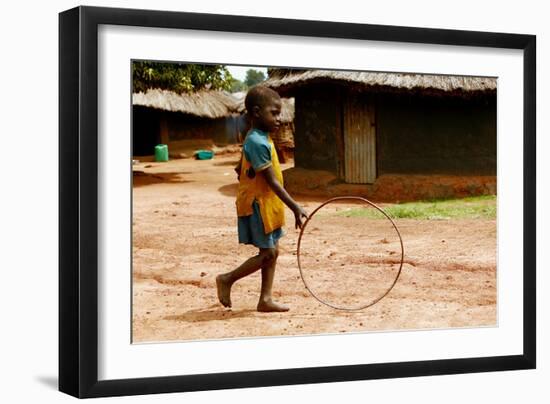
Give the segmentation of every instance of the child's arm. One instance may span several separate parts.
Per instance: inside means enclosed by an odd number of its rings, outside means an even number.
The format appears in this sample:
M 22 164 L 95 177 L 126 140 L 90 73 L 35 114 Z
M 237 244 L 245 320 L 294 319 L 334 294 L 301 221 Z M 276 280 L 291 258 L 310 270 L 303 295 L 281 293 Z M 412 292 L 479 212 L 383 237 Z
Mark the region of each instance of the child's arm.
M 238 180 L 240 180 L 240 176 L 242 165 L 243 151 L 241 150 L 240 158 L 238 163 L 235 167 L 234 169 L 237 175 Z
M 283 187 L 277 179 L 273 170 L 272 166 L 268 166 L 268 167 L 260 171 L 259 173 L 264 176 L 267 183 L 279 198 L 293 211 L 295 218 L 295 228 L 302 228 L 302 217 L 305 217 L 307 220 L 308 215 L 306 211 L 299 205 L 293 199 Z
M 240 180 L 241 166 L 242 160 L 240 160 L 236 167 L 234 169 L 237 175 L 237 179 Z

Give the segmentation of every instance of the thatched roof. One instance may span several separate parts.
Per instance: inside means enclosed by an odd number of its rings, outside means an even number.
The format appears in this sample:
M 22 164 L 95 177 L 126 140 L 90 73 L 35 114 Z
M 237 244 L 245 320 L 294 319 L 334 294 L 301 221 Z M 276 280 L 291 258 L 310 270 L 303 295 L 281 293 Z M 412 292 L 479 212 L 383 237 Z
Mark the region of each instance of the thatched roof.
M 237 112 L 238 108 L 238 101 L 229 93 L 221 91 L 207 90 L 186 94 L 178 94 L 172 91 L 156 89 L 151 89 L 144 93 L 134 93 L 132 97 L 133 106 L 142 106 L 174 112 L 180 112 L 207 118 L 220 118 L 225 117 Z
M 497 86 L 496 78 L 484 77 L 458 76 L 424 74 L 402 73 L 362 72 L 326 70 L 269 69 L 269 77 L 264 84 L 283 93 L 299 86 L 327 81 L 344 83 L 360 89 L 368 88 L 381 90 L 388 89 L 403 91 L 416 90 L 422 92 L 433 92 L 453 94 L 484 93 L 495 93 Z
M 294 118 L 295 106 L 295 102 L 294 98 L 282 98 L 281 121 L 283 123 L 288 123 L 293 122 Z M 243 113 L 246 111 L 244 100 L 245 102 L 246 92 L 238 92 L 232 94 L 238 102 L 238 113 Z

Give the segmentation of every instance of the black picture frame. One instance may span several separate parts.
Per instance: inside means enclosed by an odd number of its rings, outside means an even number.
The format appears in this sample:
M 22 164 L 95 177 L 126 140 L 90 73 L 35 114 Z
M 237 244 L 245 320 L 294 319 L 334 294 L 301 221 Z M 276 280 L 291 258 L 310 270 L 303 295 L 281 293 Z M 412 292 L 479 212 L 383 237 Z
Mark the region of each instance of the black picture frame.
M 79 398 L 145 394 L 313 383 L 526 369 L 533 369 L 536 365 L 536 136 L 536 36 L 528 35 L 315 21 L 144 10 L 88 7 L 78 7 L 59 13 L 59 346 L 59 390 Z M 100 24 L 284 35 L 394 42 L 518 49 L 523 51 L 523 182 L 523 353 L 519 355 L 305 368 L 110 380 L 98 381 L 98 80 L 98 28 Z

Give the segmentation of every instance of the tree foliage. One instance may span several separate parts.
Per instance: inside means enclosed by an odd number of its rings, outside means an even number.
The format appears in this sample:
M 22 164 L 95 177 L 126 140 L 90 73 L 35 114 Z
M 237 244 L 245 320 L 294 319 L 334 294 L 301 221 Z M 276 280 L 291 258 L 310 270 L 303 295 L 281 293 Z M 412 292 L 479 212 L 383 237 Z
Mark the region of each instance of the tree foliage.
M 133 92 L 144 92 L 149 89 L 159 88 L 173 91 L 180 94 L 206 89 L 219 90 L 230 90 L 234 79 L 224 65 L 206 65 L 175 63 L 165 63 L 141 61 L 132 63 L 133 87 Z
M 247 91 L 248 88 L 246 84 L 239 80 L 240 79 L 233 78 L 231 84 L 231 86 L 230 91 L 233 93 L 238 92 Z
M 249 88 L 262 82 L 265 81 L 266 77 L 262 71 L 255 70 L 253 69 L 249 69 L 246 73 L 246 77 L 244 82 Z

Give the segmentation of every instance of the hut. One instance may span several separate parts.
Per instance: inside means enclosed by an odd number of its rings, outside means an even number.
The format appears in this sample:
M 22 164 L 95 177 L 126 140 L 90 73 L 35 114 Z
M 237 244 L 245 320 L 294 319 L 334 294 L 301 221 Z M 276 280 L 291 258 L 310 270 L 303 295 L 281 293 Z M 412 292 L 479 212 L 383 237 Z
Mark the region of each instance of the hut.
M 279 159 L 283 163 L 284 163 L 292 159 L 294 154 L 294 124 L 295 102 L 294 98 L 282 98 L 281 119 L 281 125 L 278 131 L 271 134 L 273 140 L 276 147 Z M 231 94 L 236 98 L 238 105 L 238 110 L 242 117 L 246 111 L 244 101 L 246 96 L 246 92 L 240 92 Z M 246 131 L 241 129 L 241 139 L 245 132 Z M 247 125 L 241 125 L 241 128 L 245 128 Z
M 196 148 L 218 145 L 225 145 L 238 142 L 239 123 L 238 102 L 231 94 L 223 91 L 206 90 L 185 94 L 178 94 L 169 90 L 151 89 L 146 92 L 134 93 L 132 97 L 133 110 L 132 114 L 133 130 L 133 154 L 137 156 L 150 155 L 154 153 L 154 146 L 160 143 L 167 144 L 172 155 L 188 153 Z
M 282 96 L 295 98 L 294 160 L 296 169 L 327 172 L 333 175 L 332 183 L 362 184 L 362 187 L 352 188 L 352 192 L 384 199 L 415 199 L 425 197 L 445 197 L 465 194 L 496 193 L 496 78 L 397 73 L 283 69 L 270 69 L 266 85 L 278 91 Z M 387 184 L 400 183 L 399 190 L 387 191 Z M 325 178 L 315 173 L 310 178 Z

